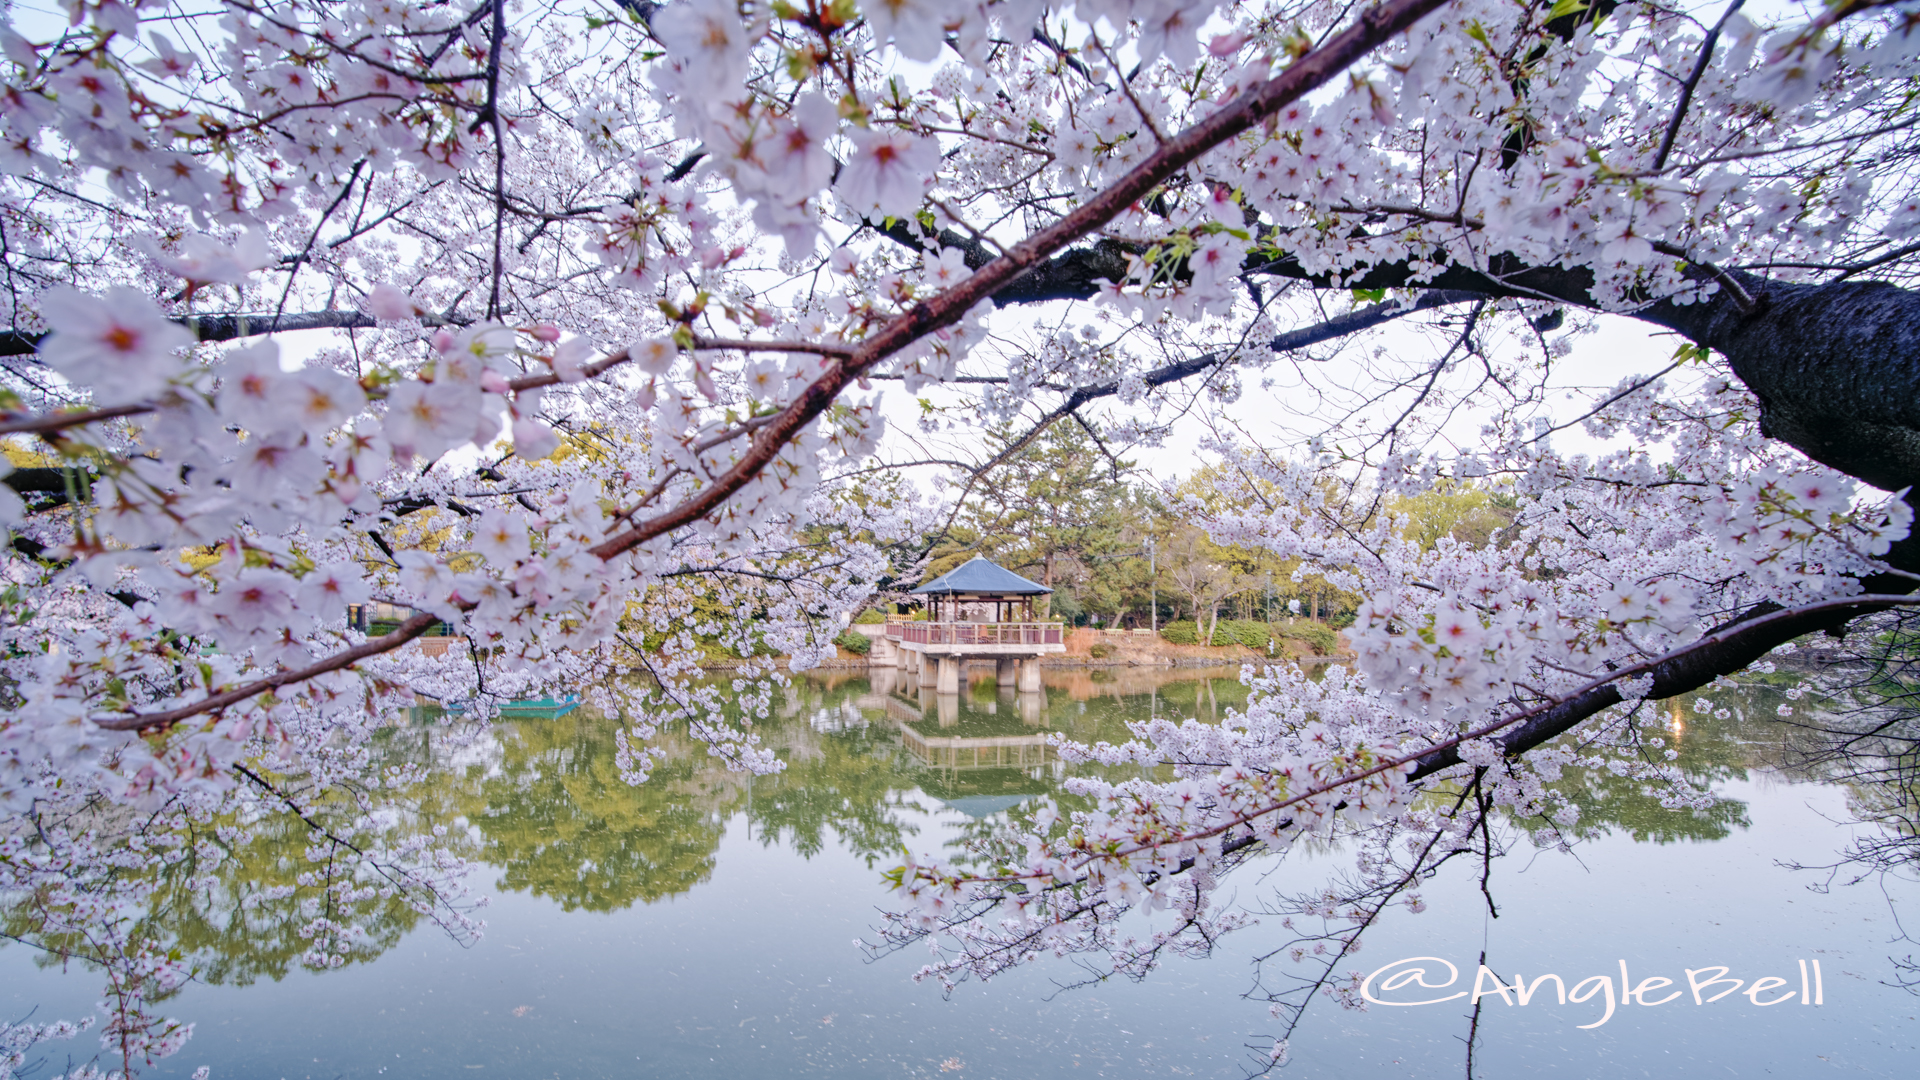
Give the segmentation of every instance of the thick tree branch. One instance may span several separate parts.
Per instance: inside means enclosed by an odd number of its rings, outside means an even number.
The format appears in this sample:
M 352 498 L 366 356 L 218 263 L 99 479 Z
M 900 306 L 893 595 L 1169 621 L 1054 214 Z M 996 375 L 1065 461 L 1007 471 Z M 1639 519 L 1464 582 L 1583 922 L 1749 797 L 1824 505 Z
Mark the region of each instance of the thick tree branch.
M 1714 53 L 1718 38 L 1727 22 L 1743 6 L 1744 0 L 1733 0 L 1720 19 L 1703 40 L 1698 58 L 1678 97 L 1673 114 L 1665 131 L 1652 168 L 1656 172 L 1664 168 L 1697 86 Z
M 1479 294 L 1432 289 L 1409 303 L 1382 301 L 1308 327 L 1298 328 L 1275 337 L 1268 345 L 1275 353 L 1290 352 L 1331 341 L 1392 321 L 1414 312 L 1483 299 Z M 1074 413 L 1081 405 L 1119 393 L 1119 379 L 1075 388 L 1061 405 L 1047 413 L 1025 433 L 1005 446 L 989 461 L 970 470 L 977 479 L 1025 449 L 1052 424 Z M 1150 370 L 1143 375 L 1142 382 L 1149 390 L 1217 370 L 1226 358 L 1223 353 L 1215 352 Z
M 1920 293 L 1883 282 L 1838 280 L 1820 285 L 1786 282 L 1753 273 L 1693 265 L 1688 272 L 1722 286 L 1716 294 L 1692 305 L 1661 300 L 1619 314 L 1676 331 L 1726 357 L 1738 377 L 1762 401 L 1762 430 L 1814 459 L 1887 491 L 1920 486 Z M 1492 298 L 1551 300 L 1592 310 L 1608 310 L 1594 294 L 1594 277 L 1587 269 L 1529 265 L 1508 255 L 1497 255 L 1484 268 L 1451 263 L 1435 274 L 1418 275 L 1408 263 L 1380 264 L 1341 280 L 1307 269 L 1291 258 L 1250 262 L 1243 270 L 1331 289 L 1420 288 Z M 1104 281 L 1122 279 L 1125 252 L 1110 241 L 1060 255 L 1047 264 L 1043 287 L 1022 279 L 1022 289 L 994 292 L 995 302 L 1015 303 L 1093 297 Z
M 761 472 L 804 427 L 823 414 L 844 388 L 881 362 L 929 334 L 959 321 L 974 305 L 1025 279 L 1073 242 L 1094 232 L 1214 147 L 1248 129 L 1330 79 L 1375 48 L 1445 4 L 1446 0 L 1392 0 L 1369 9 L 1357 22 L 1296 61 L 1275 78 L 1246 91 L 1160 147 L 1142 163 L 1064 217 L 978 268 L 971 276 L 907 311 L 863 341 L 853 356 L 838 363 L 755 435 L 751 446 L 735 465 L 688 501 L 590 549 L 599 558 L 611 559 L 654 537 L 691 524 L 714 511 Z
M 1896 593 L 1872 593 L 1788 609 L 1771 604 L 1759 605 L 1702 637 L 1699 641 L 1672 652 L 1645 667 L 1642 673 L 1654 678 L 1647 699 L 1660 700 L 1698 690 L 1725 674 L 1743 669 L 1776 648 L 1808 633 L 1841 631 L 1852 620 L 1866 614 L 1920 602 Z M 1587 718 L 1623 701 L 1618 680 L 1588 689 L 1531 716 L 1495 740 L 1507 756 L 1516 756 L 1565 734 Z M 1457 744 L 1423 756 L 1409 778 L 1414 779 L 1433 774 L 1460 763 Z
M 443 621 L 439 615 L 420 612 L 389 633 L 336 653 L 314 664 L 296 669 L 287 669 L 261 679 L 219 692 L 177 708 L 153 713 L 135 713 L 124 716 L 95 718 L 93 722 L 104 730 L 139 731 L 165 727 L 197 715 L 218 711 L 265 693 L 335 671 L 351 667 L 360 660 L 393 650 L 422 635 Z
M 233 314 L 194 316 L 173 320 L 193 332 L 201 342 L 219 342 L 272 333 L 317 329 L 371 329 L 379 325 L 374 317 L 364 312 L 344 310 L 326 310 L 277 316 L 270 314 Z M 0 333 L 0 356 L 28 355 L 36 352 L 45 334 L 9 330 Z M 422 315 L 418 321 L 427 326 L 466 325 L 468 320 L 452 317 Z

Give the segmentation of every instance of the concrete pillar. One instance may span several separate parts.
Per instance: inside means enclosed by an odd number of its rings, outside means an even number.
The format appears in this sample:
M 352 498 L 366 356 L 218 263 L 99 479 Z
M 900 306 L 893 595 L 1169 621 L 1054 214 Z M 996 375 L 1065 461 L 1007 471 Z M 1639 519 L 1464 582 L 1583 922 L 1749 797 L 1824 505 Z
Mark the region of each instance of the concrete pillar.
M 917 657 L 918 686 L 926 687 L 935 686 L 939 668 L 942 666 L 938 657 L 926 654 L 921 652 Z
M 935 694 L 936 700 L 936 711 L 938 727 L 949 728 L 957 725 L 959 717 L 959 708 L 960 700 L 958 694 Z
M 1015 705 L 1022 722 L 1027 725 L 1033 726 L 1044 725 L 1046 720 L 1046 696 L 1041 693 L 1022 693 L 1017 695 Z
M 957 695 L 960 689 L 959 674 L 964 665 L 964 660 L 950 655 L 939 659 L 935 688 L 939 695 Z
M 1015 687 L 1018 680 L 1018 660 L 1011 658 L 999 658 L 996 663 L 997 677 L 997 686 L 1002 687 Z
M 1022 693 L 1040 693 L 1044 690 L 1041 675 L 1041 662 L 1039 657 L 1019 661 L 1018 690 Z
M 905 672 L 909 670 L 910 657 L 912 653 L 901 644 L 893 643 L 895 664 L 898 671 Z

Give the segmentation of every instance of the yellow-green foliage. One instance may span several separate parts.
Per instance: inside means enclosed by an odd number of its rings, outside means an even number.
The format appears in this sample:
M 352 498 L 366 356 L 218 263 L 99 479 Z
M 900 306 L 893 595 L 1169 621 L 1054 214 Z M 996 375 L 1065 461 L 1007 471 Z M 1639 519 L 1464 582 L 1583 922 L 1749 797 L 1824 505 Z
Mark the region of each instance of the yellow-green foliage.
M 1500 489 L 1444 480 L 1430 491 L 1394 500 L 1390 507 L 1391 513 L 1408 518 L 1403 535 L 1407 540 L 1429 550 L 1442 538 L 1450 536 L 1458 542 L 1476 547 L 1483 546 L 1492 540 L 1495 532 L 1510 525 L 1515 515 L 1516 504 L 1512 496 Z
M 1257 651 L 1264 651 L 1270 641 L 1289 639 L 1303 641 L 1315 655 L 1330 655 L 1338 650 L 1338 635 L 1336 631 L 1320 623 L 1309 620 L 1270 624 L 1254 620 L 1235 620 L 1221 619 L 1215 628 L 1211 642 L 1214 646 L 1242 645 Z M 1173 644 L 1197 644 L 1200 638 L 1199 629 L 1191 620 L 1167 624 L 1161 631 L 1162 638 Z

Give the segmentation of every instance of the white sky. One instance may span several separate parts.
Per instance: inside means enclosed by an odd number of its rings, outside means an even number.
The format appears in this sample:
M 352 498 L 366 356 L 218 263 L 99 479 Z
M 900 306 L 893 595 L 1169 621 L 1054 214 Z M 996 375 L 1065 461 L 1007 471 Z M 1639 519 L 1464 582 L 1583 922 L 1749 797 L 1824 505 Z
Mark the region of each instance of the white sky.
M 1169 438 L 1160 447 L 1136 447 L 1120 455 L 1138 462 L 1147 480 L 1169 481 L 1184 477 L 1208 462 L 1201 445 L 1211 437 L 1214 420 L 1223 431 L 1237 425 L 1244 436 L 1274 450 L 1298 442 L 1297 431 L 1312 427 L 1315 417 L 1292 415 L 1313 398 L 1283 385 L 1263 389 L 1258 373 L 1247 373 L 1241 398 L 1230 405 L 1206 403 L 1175 424 Z M 1555 389 L 1539 409 L 1557 424 L 1579 417 L 1623 379 L 1655 373 L 1670 364 L 1677 339 L 1671 332 L 1622 316 L 1599 316 L 1592 332 L 1573 338 L 1571 354 L 1555 361 L 1549 386 Z M 969 448 L 979 456 L 980 437 L 974 432 L 931 438 L 916 447 L 903 434 L 916 431 L 922 409 L 898 382 L 877 382 L 884 395 L 882 408 L 889 420 L 891 460 L 907 460 L 917 456 L 951 457 Z M 1445 348 L 1434 335 L 1417 333 L 1402 326 L 1389 326 L 1366 340 L 1369 350 L 1375 343 L 1413 369 L 1432 360 Z M 1425 448 L 1446 457 L 1475 444 L 1485 411 L 1464 407 L 1443 432 L 1447 440 Z M 1596 453 L 1617 447 L 1592 438 L 1577 426 L 1553 434 L 1554 445 L 1565 452 Z M 1354 386 L 1362 377 L 1351 363 L 1338 358 L 1326 365 L 1312 365 L 1316 379 Z M 1382 425 L 1407 405 L 1413 394 L 1403 391 L 1385 400 L 1374 412 Z M 956 392 L 930 387 L 919 394 L 942 404 L 961 404 L 964 399 Z M 922 468 L 910 473 L 930 491 L 941 468 Z M 1084 410 L 1091 418 L 1121 407 L 1111 397 Z M 1060 394 L 1036 396 L 1036 405 L 1057 406 Z M 1276 377 L 1289 375 L 1291 366 L 1277 363 L 1271 370 Z M 1002 313 L 996 320 L 1024 321 L 1018 311 Z M 1463 304 L 1450 310 L 1456 317 L 1466 312 Z M 1685 378 L 1678 372 L 1669 381 Z

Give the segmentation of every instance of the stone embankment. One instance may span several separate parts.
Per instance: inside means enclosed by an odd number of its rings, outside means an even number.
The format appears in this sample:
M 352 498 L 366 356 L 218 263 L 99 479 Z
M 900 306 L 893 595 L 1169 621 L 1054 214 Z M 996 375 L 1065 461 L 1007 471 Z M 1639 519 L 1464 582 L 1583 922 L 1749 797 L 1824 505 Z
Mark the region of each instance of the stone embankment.
M 1220 646 L 1184 645 L 1170 643 L 1151 631 L 1073 629 L 1066 635 L 1066 653 L 1045 658 L 1045 667 L 1206 667 L 1270 659 L 1264 653 L 1241 645 Z M 1315 656 L 1300 639 L 1277 639 L 1273 660 L 1296 659 L 1305 662 L 1350 662 L 1353 657 L 1349 643 L 1342 634 L 1340 652 L 1330 656 Z M 840 649 L 835 657 L 822 662 L 821 669 L 865 669 L 873 663 L 872 658 Z M 428 656 L 444 655 L 455 645 L 465 646 L 464 638 L 422 638 L 418 645 Z M 708 670 L 734 670 L 745 661 L 717 658 L 701 665 Z M 853 628 L 872 637 L 879 637 L 884 627 L 863 625 Z
M 1047 668 L 1072 667 L 1209 667 L 1270 659 L 1265 653 L 1241 645 L 1217 646 L 1172 644 L 1152 631 L 1110 630 L 1075 628 L 1066 635 L 1066 653 L 1046 657 L 1042 664 Z M 1329 656 L 1315 656 L 1302 641 L 1292 638 L 1277 639 L 1273 660 L 1297 659 L 1306 662 L 1349 662 L 1354 658 L 1348 643 L 1342 635 L 1340 652 Z M 876 640 L 873 653 L 863 656 L 841 649 L 836 657 L 820 664 L 821 669 L 863 669 L 875 663 L 892 664 L 884 640 Z M 852 628 L 874 639 L 883 639 L 884 626 L 860 625 Z M 710 670 L 731 670 L 739 664 L 725 659 L 702 665 Z

